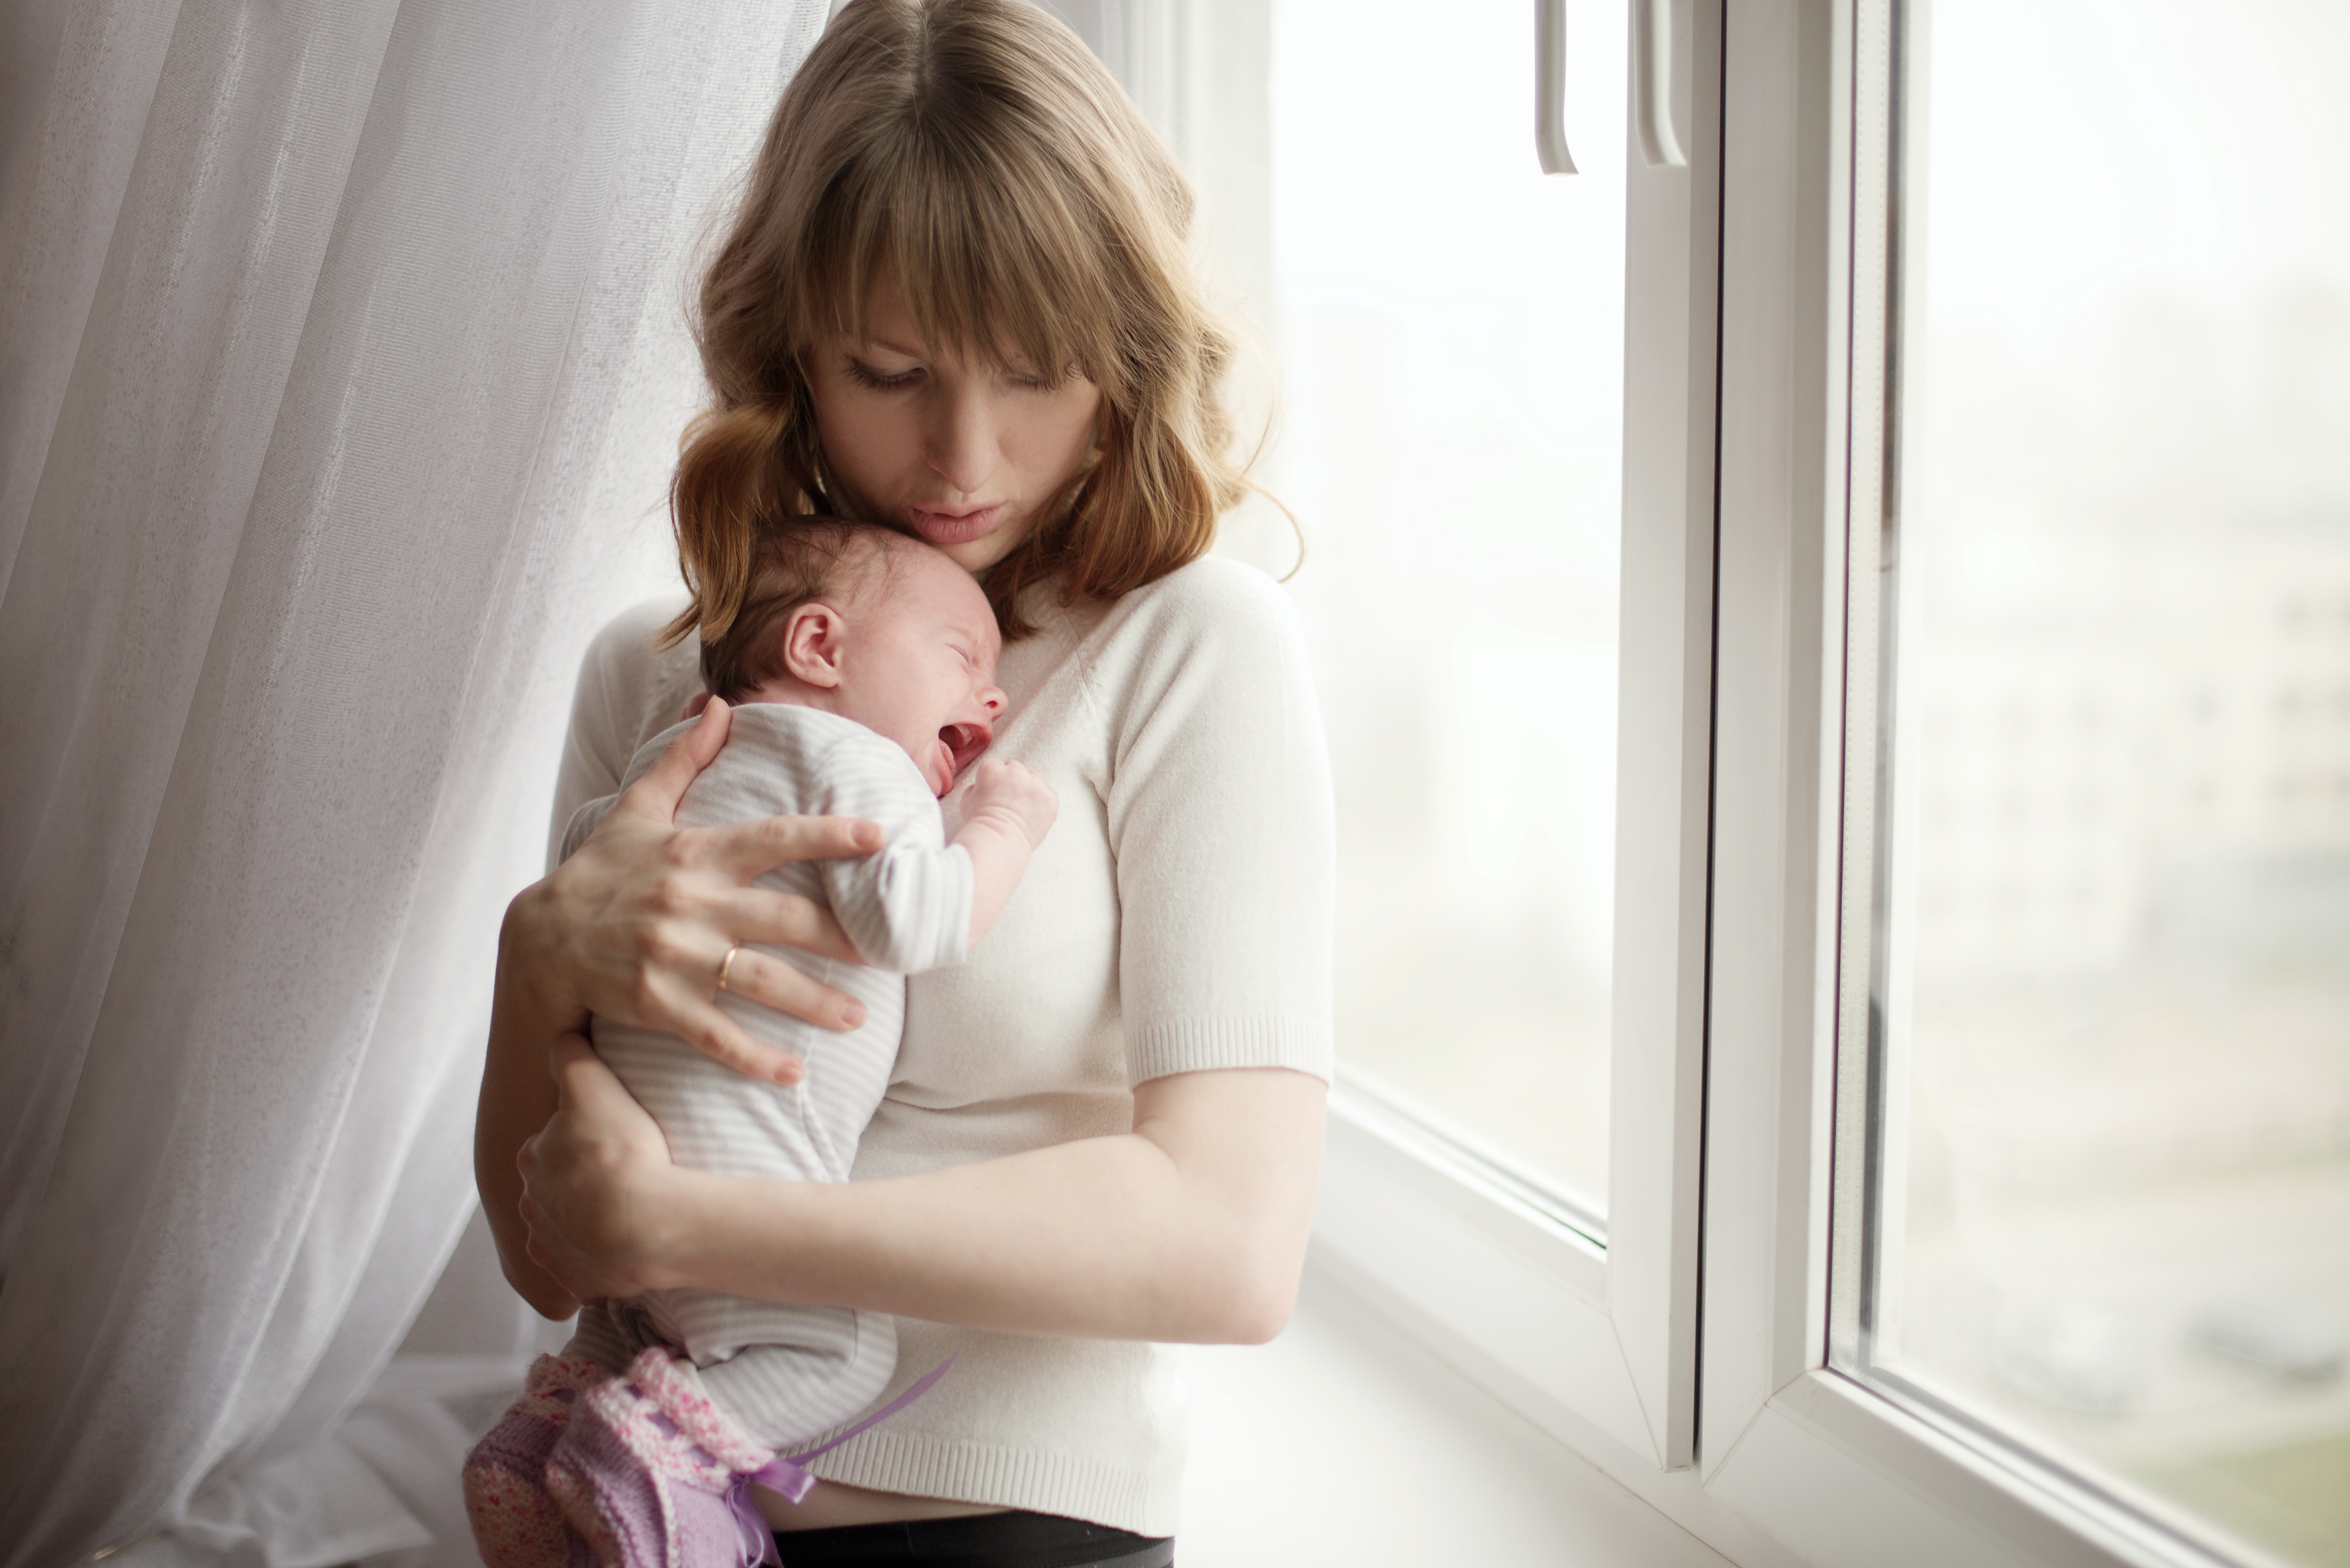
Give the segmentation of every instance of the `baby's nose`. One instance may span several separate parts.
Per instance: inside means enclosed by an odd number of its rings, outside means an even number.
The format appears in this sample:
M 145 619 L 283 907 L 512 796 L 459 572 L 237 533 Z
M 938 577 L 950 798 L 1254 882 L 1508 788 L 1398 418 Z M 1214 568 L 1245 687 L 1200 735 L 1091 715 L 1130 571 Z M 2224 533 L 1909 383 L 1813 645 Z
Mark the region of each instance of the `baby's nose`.
M 983 710 L 992 717 L 1000 715 L 1006 705 L 1006 697 L 1000 689 L 993 686 L 985 686 L 977 692 L 977 700 Z

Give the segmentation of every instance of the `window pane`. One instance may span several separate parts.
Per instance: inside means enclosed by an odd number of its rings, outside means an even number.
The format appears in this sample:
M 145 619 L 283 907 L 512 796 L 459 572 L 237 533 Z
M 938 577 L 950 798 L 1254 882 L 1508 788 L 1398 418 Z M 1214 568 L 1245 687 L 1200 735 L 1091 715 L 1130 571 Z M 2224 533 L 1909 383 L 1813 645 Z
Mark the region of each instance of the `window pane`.
M 2214 1527 L 2298 1563 L 2350 1563 L 2350 115 L 2338 78 L 2350 52 L 2350 9 L 2320 1 L 1973 0 L 1936 8 L 1910 67 L 1926 172 L 1909 239 L 1899 562 L 1885 1127 L 1872 1364 L 2197 1531 Z
M 1582 174 L 1545 178 L 1534 157 L 1532 11 L 1523 0 L 1275 0 L 1272 88 L 1274 333 L 1281 370 L 1282 431 L 1267 477 L 1307 534 L 1305 568 L 1293 582 L 1314 639 L 1340 795 L 1339 1040 L 1346 1075 L 1394 1089 L 1598 1204 L 1606 1176 L 1623 312 L 1624 26 L 1619 6 L 1571 6 L 1568 135 Z

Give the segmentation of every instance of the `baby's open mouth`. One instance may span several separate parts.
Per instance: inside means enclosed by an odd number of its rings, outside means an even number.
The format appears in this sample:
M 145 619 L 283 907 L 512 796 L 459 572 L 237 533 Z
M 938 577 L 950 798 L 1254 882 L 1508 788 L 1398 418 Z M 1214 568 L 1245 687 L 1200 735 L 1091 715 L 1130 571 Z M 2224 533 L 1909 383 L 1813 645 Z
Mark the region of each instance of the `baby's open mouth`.
M 990 732 L 983 726 L 952 722 L 941 730 L 940 738 L 951 754 L 952 771 L 959 774 L 986 750 L 991 741 Z

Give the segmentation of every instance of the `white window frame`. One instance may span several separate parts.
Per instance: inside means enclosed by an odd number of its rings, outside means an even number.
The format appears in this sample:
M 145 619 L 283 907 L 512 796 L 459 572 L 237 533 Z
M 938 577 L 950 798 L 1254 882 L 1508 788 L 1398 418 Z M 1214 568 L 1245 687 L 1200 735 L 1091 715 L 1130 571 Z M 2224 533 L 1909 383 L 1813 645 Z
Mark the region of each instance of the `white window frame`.
M 2211 1568 L 2221 1561 L 2017 1447 L 1933 1418 L 1829 1366 L 1831 1335 L 1857 1293 L 1856 1249 L 1831 1248 L 1856 1221 L 1872 950 L 1877 681 L 1877 597 L 1892 423 L 1896 6 L 1921 31 L 1929 0 L 1664 0 L 1672 5 L 1674 110 L 1687 170 L 1630 161 L 1614 1040 L 1608 1211 L 1602 1227 L 1434 1122 L 1338 1088 L 1311 1262 L 1628 1489 L 1742 1564 L 1911 1568 Z M 1222 167 L 1202 210 L 1247 252 L 1264 238 L 1247 211 L 1217 211 L 1217 190 L 1242 190 L 1266 129 L 1263 93 L 1233 86 L 1231 57 L 1267 58 L 1262 0 L 1048 0 L 1088 32 L 1193 168 Z M 1902 188 L 1918 190 L 1914 140 Z
M 1472 1147 L 1343 1085 L 1336 1092 L 1313 1252 L 1315 1267 L 1340 1278 L 1539 1425 L 1581 1450 L 1605 1449 L 1618 1468 L 1646 1476 L 1687 1469 L 1696 1455 L 1698 1259 L 1713 602 L 1714 312 L 1717 296 L 1720 38 L 1715 8 L 1682 0 L 1675 39 L 1673 109 L 1689 167 L 1654 168 L 1628 153 L 1625 420 L 1609 1174 L 1605 1225 L 1547 1195 Z M 1525 81 L 1533 95 L 1533 18 L 1529 15 Z
M 1706 893 L 1711 773 L 1721 50 L 1718 5 L 1678 0 L 1673 18 L 1672 112 L 1689 167 L 1656 168 L 1627 153 L 1627 275 L 1609 1179 L 1604 1220 L 1442 1125 L 1341 1083 L 1335 1094 L 1311 1266 L 1336 1278 L 1544 1428 L 1625 1477 L 1687 1476 L 1696 1458 L 1699 1229 L 1705 1008 Z M 1047 0 L 1094 44 L 1202 182 L 1202 218 L 1217 228 L 1247 282 L 1270 282 L 1249 253 L 1268 247 L 1269 229 L 1229 200 L 1234 190 L 1260 198 L 1266 100 L 1236 87 L 1233 61 L 1270 59 L 1263 0 Z M 1568 47 L 1581 35 L 1575 19 L 1612 0 L 1569 0 Z M 1528 16 L 1525 91 L 1534 90 L 1534 16 Z M 1535 157 L 1530 111 L 1525 157 Z
M 1441 1126 L 1342 1084 L 1336 1089 L 1311 1266 L 1342 1282 L 1549 1431 L 1631 1476 L 1686 1472 L 1696 1458 L 1698 1207 L 1701 1143 L 1711 632 L 1720 51 L 1717 6 L 1677 0 L 1673 111 L 1690 168 L 1648 168 L 1634 153 L 1627 174 L 1628 244 L 1644 263 L 1627 278 L 1624 504 L 1609 1198 L 1604 1220 Z M 1270 122 L 1263 79 L 1271 33 L 1263 0 L 1045 0 L 1096 47 L 1201 181 L 1202 222 L 1218 232 L 1244 287 L 1269 286 L 1269 218 L 1262 150 Z M 1611 0 L 1569 0 L 1569 47 L 1576 35 L 1574 13 Z M 1525 89 L 1534 88 L 1533 16 L 1528 16 Z
M 1741 0 L 1732 16 L 1726 125 L 1721 545 L 1703 1338 L 1702 1485 L 1708 1496 L 1819 1568 L 2218 1564 L 2220 1558 L 2018 1444 L 1933 1416 L 1833 1368 L 1829 1353 L 1856 1329 L 1877 893 L 1880 572 L 1898 527 L 1898 252 L 1922 202 L 1921 114 L 1901 115 L 1898 50 L 1919 47 L 1930 0 Z

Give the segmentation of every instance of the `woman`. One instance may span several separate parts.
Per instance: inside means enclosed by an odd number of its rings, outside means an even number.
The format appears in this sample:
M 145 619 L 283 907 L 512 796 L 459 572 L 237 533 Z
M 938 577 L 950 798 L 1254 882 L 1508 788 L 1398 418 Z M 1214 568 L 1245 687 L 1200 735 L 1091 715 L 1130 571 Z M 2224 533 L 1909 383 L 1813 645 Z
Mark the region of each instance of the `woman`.
M 678 794 L 723 741 L 727 714 L 716 702 L 559 870 L 514 901 L 504 926 L 476 1168 L 510 1280 L 550 1317 L 584 1300 L 676 1285 L 903 1314 L 897 1388 L 953 1355 L 953 1371 L 930 1396 L 812 1465 L 826 1481 L 798 1511 L 762 1498 L 796 1563 L 865 1561 L 877 1526 L 972 1563 L 1165 1563 L 1170 1555 L 1183 1442 L 1181 1385 L 1155 1341 L 1262 1341 L 1287 1317 L 1309 1223 L 1328 1062 L 1331 836 L 1326 765 L 1300 642 L 1284 600 L 1260 575 L 1205 555 L 1218 513 L 1242 491 L 1216 390 L 1228 341 L 1202 305 L 1184 250 L 1191 197 L 1166 151 L 1076 36 L 1024 0 L 857 0 L 837 16 L 787 90 L 702 296 L 698 334 L 715 402 L 687 436 L 672 499 L 688 582 L 721 585 L 746 568 L 754 523 L 812 511 L 884 520 L 922 535 L 981 577 L 1010 639 L 998 673 L 1013 708 L 994 743 L 1055 785 L 1063 816 L 994 931 L 965 965 L 913 981 L 897 1078 L 843 1187 L 775 1185 L 686 1172 L 575 1033 L 589 1011 L 674 1032 L 738 1069 L 788 1081 L 795 1067 L 754 1045 L 710 1002 L 723 969 L 728 988 L 816 1023 L 847 1026 L 847 999 L 738 945 L 761 940 L 846 954 L 827 916 L 742 884 L 768 866 L 870 846 L 858 824 L 795 818 L 691 834 L 670 826 Z M 691 694 L 691 645 L 652 652 L 654 620 L 640 613 L 607 628 L 584 670 L 556 817 L 614 786 L 627 756 Z

